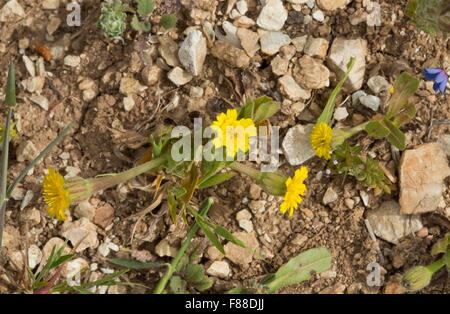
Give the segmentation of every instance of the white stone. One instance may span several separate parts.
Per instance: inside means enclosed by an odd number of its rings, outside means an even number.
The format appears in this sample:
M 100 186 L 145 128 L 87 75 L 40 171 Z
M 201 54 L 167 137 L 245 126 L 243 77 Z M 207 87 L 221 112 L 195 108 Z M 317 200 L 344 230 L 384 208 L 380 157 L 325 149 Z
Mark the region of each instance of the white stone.
M 124 98 L 123 102 L 125 111 L 131 111 L 135 105 L 135 103 L 134 98 L 130 95 L 131 96 L 124 97 Z
M 165 239 L 163 239 L 157 244 L 155 248 L 155 252 L 158 256 L 163 257 L 167 256 L 171 257 L 175 257 L 177 253 L 178 250 L 170 245 L 168 241 Z
M 81 258 L 76 258 L 67 262 L 65 269 L 63 267 L 62 276 L 67 279 L 70 279 L 77 276 L 78 275 L 85 269 L 89 269 L 89 265 L 87 261 L 85 259 Z
M 38 152 L 33 142 L 29 141 L 22 142 L 18 147 L 16 153 L 17 157 L 17 161 L 21 162 L 28 161 L 32 161 L 38 154 Z
M 21 17 L 25 17 L 25 12 L 21 5 L 15 0 L 10 0 L 1 8 L 0 13 L 0 22 L 6 22 L 14 15 Z
M 373 93 L 378 94 L 384 91 L 390 90 L 391 86 L 387 80 L 384 77 L 380 76 L 373 76 L 368 80 L 367 84 Z
M 359 105 L 360 103 L 360 98 L 367 95 L 364 91 L 360 90 L 352 94 L 352 105 L 355 106 Z
M 193 76 L 188 72 L 179 67 L 175 67 L 168 73 L 168 77 L 170 81 L 172 81 L 175 85 L 180 86 L 184 85 L 190 82 L 193 78 Z
M 81 61 L 81 60 L 80 56 L 73 55 L 69 55 L 64 58 L 64 65 L 72 67 L 76 67 L 80 65 Z
M 43 10 L 44 9 L 58 9 L 60 5 L 60 0 L 43 0 L 42 3 Z
M 28 56 L 24 55 L 22 58 L 23 61 L 27 70 L 27 71 L 32 77 L 36 76 L 36 71 L 34 62 L 32 61 L 31 60 Z
M 349 114 L 346 108 L 344 107 L 340 107 L 336 109 L 334 115 L 334 120 L 335 118 L 338 122 L 339 121 L 343 120 L 347 118 Z
M 74 222 L 66 221 L 62 226 L 61 235 L 71 242 L 73 246 L 79 245 L 78 246 L 75 251 L 77 252 L 81 252 L 88 248 L 96 248 L 99 243 L 97 236 L 96 226 L 86 218 L 84 217 Z
M 301 99 L 306 100 L 310 98 L 311 94 L 310 90 L 306 90 L 299 86 L 292 76 L 288 75 L 279 78 L 278 83 L 279 81 L 280 88 L 282 92 L 283 93 L 292 100 L 297 101 Z
M 39 248 L 39 247 L 33 244 L 28 248 L 28 266 L 32 269 L 34 269 L 41 261 L 43 256 L 42 252 Z
M 328 187 L 328 188 L 325 193 L 323 197 L 322 203 L 326 205 L 335 201 L 338 199 L 338 195 L 334 190 L 332 187 Z
M 323 22 L 325 18 L 325 16 L 323 12 L 324 11 L 318 10 L 314 12 L 313 13 L 312 15 L 313 19 L 314 19 L 319 22 Z
M 34 103 L 40 106 L 43 110 L 48 111 L 49 107 L 49 102 L 47 98 L 45 96 L 41 95 L 33 94 L 35 95 L 30 96 L 30 100 Z
M 238 221 L 240 227 L 246 231 L 247 232 L 253 232 L 253 225 L 251 221 L 246 219 L 242 219 Z
M 248 9 L 248 7 L 247 0 L 240 0 L 236 3 L 236 7 L 239 12 L 241 15 L 245 15 L 247 13 Z
M 297 166 L 302 164 L 314 156 L 315 152 L 310 143 L 310 137 L 314 124 L 309 124 L 307 125 L 297 125 L 289 129 L 283 141 L 282 146 L 285 155 L 289 164 L 293 166 Z
M 296 37 L 292 39 L 292 43 L 295 47 L 298 53 L 303 51 L 307 41 L 308 37 L 308 35 L 303 35 L 305 36 Z
M 336 73 L 338 77 L 342 77 L 347 70 L 347 65 L 352 57 L 355 57 L 355 64 L 343 88 L 348 92 L 352 92 L 361 89 L 363 84 L 366 65 L 367 45 L 367 41 L 360 38 L 358 39 L 352 39 L 348 40 L 344 38 L 336 38 L 333 42 L 328 59 L 328 64 L 331 70 L 332 70 Z
M 224 261 L 214 261 L 211 265 L 207 270 L 206 272 L 207 274 L 215 277 L 224 278 L 228 277 L 230 273 L 230 268 L 228 263 Z
M 202 71 L 205 60 L 207 53 L 207 45 L 206 40 L 201 31 L 197 30 L 192 30 L 181 45 L 178 54 L 179 59 L 182 64 L 191 74 L 195 76 L 199 75 Z
M 381 100 L 379 97 L 371 95 L 367 95 L 359 98 L 360 103 L 364 106 L 377 112 L 381 104 Z
M 260 37 L 261 51 L 268 55 L 273 55 L 279 52 L 280 48 L 290 44 L 291 40 L 289 36 L 283 33 L 279 32 L 272 32 L 266 31 L 259 29 L 258 33 Z
M 277 31 L 281 30 L 284 25 L 285 21 L 287 20 L 288 14 L 287 10 L 285 9 L 281 0 L 266 0 L 265 4 L 260 13 L 257 20 L 257 25 L 262 28 L 271 31 Z
M 379 208 L 375 210 L 369 210 L 367 214 L 367 218 L 375 234 L 379 237 L 394 244 L 398 244 L 399 240 L 408 235 L 422 229 L 423 226 L 421 222 L 420 217 L 400 214 L 400 205 L 395 201 L 388 201 L 381 204 Z
M 120 92 L 125 95 L 136 94 L 146 90 L 148 87 L 141 85 L 138 80 L 135 79 L 130 77 L 124 77 L 121 79 L 120 86 Z

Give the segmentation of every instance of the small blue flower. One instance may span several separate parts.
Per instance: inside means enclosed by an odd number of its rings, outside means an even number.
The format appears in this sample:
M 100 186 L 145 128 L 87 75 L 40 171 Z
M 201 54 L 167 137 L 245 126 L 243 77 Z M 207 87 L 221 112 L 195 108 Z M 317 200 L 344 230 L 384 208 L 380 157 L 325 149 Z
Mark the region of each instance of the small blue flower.
M 449 77 L 447 73 L 442 69 L 438 68 L 429 68 L 424 70 L 424 75 L 426 80 L 434 80 L 435 82 L 433 88 L 437 93 L 438 91 L 443 94 L 445 93 L 447 83 L 449 79 Z

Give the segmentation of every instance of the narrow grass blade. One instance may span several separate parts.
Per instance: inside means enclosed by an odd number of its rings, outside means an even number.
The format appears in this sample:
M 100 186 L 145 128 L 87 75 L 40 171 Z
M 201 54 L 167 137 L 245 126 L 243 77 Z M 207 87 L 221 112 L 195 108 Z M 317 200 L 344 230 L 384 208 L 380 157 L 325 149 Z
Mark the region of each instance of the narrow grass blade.
M 72 121 L 50 144 L 28 165 L 14 181 L 8 188 L 7 191 L 6 195 L 9 197 L 16 186 L 24 179 L 27 174 L 32 168 L 36 166 L 37 163 L 47 155 L 50 150 L 54 147 L 69 133 L 73 126 L 75 122 L 76 121 Z

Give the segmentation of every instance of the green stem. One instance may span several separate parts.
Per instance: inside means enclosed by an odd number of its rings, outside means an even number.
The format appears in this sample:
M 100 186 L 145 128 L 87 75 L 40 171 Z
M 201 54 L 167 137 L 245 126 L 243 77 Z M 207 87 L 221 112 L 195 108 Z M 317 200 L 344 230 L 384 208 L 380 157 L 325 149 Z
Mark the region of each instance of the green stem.
M 153 294 L 161 294 L 175 271 L 181 259 L 184 255 L 192 240 L 199 228 L 199 226 L 195 221 L 190 229 L 177 254 L 161 279 L 154 290 Z M 212 198 L 207 198 L 202 204 L 201 208 L 198 215 L 205 216 L 208 212 L 213 203 Z
M 5 216 L 7 199 L 7 194 L 6 190 L 7 186 L 8 164 L 9 152 L 10 130 L 11 121 L 12 115 L 12 109 L 13 108 L 9 107 L 7 117 L 5 130 L 4 135 L 4 139 L 2 147 L 1 161 L 0 178 L 0 249 L 2 246 L 2 241 L 3 229 L 5 220 Z
M 96 178 L 92 180 L 93 188 L 94 186 L 94 191 L 100 191 L 119 184 L 129 180 L 144 173 L 149 171 L 162 165 L 167 160 L 163 157 L 159 157 L 150 161 L 138 166 L 123 172 L 106 177 Z
M 434 274 L 435 273 L 445 265 L 445 259 L 443 256 L 442 258 L 427 266 L 425 267 Z
M 333 132 L 333 137 L 331 145 L 334 148 L 342 144 L 348 139 L 362 131 L 364 131 L 367 125 L 370 121 L 369 121 L 362 123 L 350 129 L 346 130 L 334 129 Z

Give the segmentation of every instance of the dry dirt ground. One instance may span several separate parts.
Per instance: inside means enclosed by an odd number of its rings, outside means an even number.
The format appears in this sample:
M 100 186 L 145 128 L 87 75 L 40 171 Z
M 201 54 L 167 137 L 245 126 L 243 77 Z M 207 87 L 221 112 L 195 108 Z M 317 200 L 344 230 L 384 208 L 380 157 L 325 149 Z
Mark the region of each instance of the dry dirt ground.
M 24 168 L 27 162 L 17 160 L 17 150 L 22 142 L 31 141 L 38 150 L 43 149 L 70 121 L 75 120 L 74 131 L 43 160 L 24 181 L 15 200 L 9 202 L 5 231 L 14 237 L 7 248 L 10 252 L 22 250 L 33 244 L 42 249 L 50 238 L 61 237 L 61 226 L 46 215 L 41 193 L 44 170 L 50 166 L 85 177 L 122 171 L 135 164 L 147 146 L 149 134 L 162 124 L 191 126 L 194 117 L 202 117 L 206 125 L 219 113 L 242 104 L 244 94 L 257 96 L 268 95 L 281 102 L 283 98 L 276 86 L 276 78 L 271 69 L 271 56 L 255 55 L 261 67 L 233 68 L 209 54 L 202 74 L 179 88 L 167 79 L 167 69 L 162 68 L 160 79 L 147 87 L 139 75 L 145 65 L 140 57 L 147 34 L 138 34 L 128 28 L 121 41 L 107 40 L 97 29 L 95 22 L 99 14 L 99 1 L 83 1 L 83 23 L 81 28 L 67 26 L 64 0 L 57 10 L 43 10 L 37 0 L 19 0 L 27 15 L 1 25 L 0 52 L 0 73 L 6 73 L 9 58 L 15 62 L 17 83 L 29 78 L 21 55 L 37 60 L 39 54 L 24 43 L 24 39 L 34 40 L 49 47 L 70 36 L 65 55 L 79 56 L 82 62 L 76 67 L 65 66 L 62 57 L 44 63 L 48 74 L 42 92 L 52 107 L 47 112 L 30 100 L 31 93 L 18 87 L 18 103 L 14 116 L 20 136 L 11 144 L 10 175 L 11 179 Z M 423 214 L 422 221 L 429 233 L 424 236 L 411 235 L 395 245 L 379 240 L 385 260 L 382 265 L 384 280 L 381 287 L 367 287 L 367 264 L 380 261 L 364 222 L 367 212 L 376 208 L 383 200 L 398 199 L 398 191 L 377 196 L 353 179 L 324 175 L 319 179 L 315 174 L 326 169 L 326 163 L 314 157 L 306 163 L 311 174 L 307 182 L 308 191 L 300 210 L 290 219 L 278 213 L 279 200 L 260 192 L 249 179 L 240 176 L 217 187 L 202 192 L 196 197 L 214 196 L 219 202 L 210 215 L 213 221 L 235 232 L 243 232 L 236 219 L 236 213 L 252 205 L 265 207 L 265 211 L 252 211 L 253 233 L 259 243 L 260 253 L 246 266 L 230 263 L 231 275 L 225 279 L 217 279 L 210 292 L 221 292 L 251 279 L 274 271 L 291 257 L 308 248 L 325 247 L 333 254 L 332 269 L 308 282 L 282 289 L 281 293 L 381 293 L 397 291 L 396 279 L 409 267 L 430 262 L 429 248 L 449 229 L 445 226 Z M 325 38 L 330 42 L 337 37 L 366 39 L 369 45 L 365 81 L 374 75 L 383 75 L 391 84 L 399 73 L 407 71 L 419 76 L 424 68 L 445 63 L 450 66 L 450 41 L 427 35 L 411 27 L 403 11 L 407 1 L 379 1 L 382 11 L 382 27 L 368 27 L 364 22 L 353 27 L 348 19 L 363 3 L 354 0 L 345 8 L 327 14 L 324 24 L 313 19 L 308 25 L 295 21 L 301 17 L 291 14 L 283 30 L 292 38 L 303 34 Z M 97 227 L 97 237 L 100 244 L 110 240 L 120 248 L 106 257 L 137 258 L 148 261 L 171 261 L 170 257 L 158 257 L 154 247 L 164 238 L 176 249 L 186 232 L 186 227 L 171 225 L 163 204 L 139 223 L 133 239 L 132 233 L 137 221 L 129 217 L 144 210 L 152 201 L 152 193 L 132 187 L 145 185 L 151 178 L 141 178 L 94 196 L 90 203 L 97 208 L 108 207 L 114 210 L 110 227 Z M 450 119 L 450 97 L 435 94 L 428 83 L 422 82 L 413 100 L 418 105 L 418 115 L 404 129 L 408 137 L 408 148 L 434 141 L 450 129 L 448 125 L 437 125 L 430 130 L 430 121 Z M 312 115 L 299 117 L 285 108 L 271 120 L 272 124 L 282 126 L 281 135 L 298 123 L 313 122 L 318 113 L 315 109 L 326 101 L 332 88 L 316 90 L 307 104 Z M 397 168 L 388 143 L 361 136 L 354 140 L 361 143 L 365 152 L 373 152 L 397 177 Z M 82 276 L 86 279 L 101 276 L 110 269 L 115 269 L 95 247 L 77 254 L 89 264 L 89 269 Z M 0 262 L 1 270 L 18 280 L 13 284 L 0 275 L 0 293 L 22 293 L 20 277 L 25 275 L 11 263 L 9 253 L 3 254 Z M 121 79 L 124 75 L 138 79 L 147 89 L 134 97 L 135 105 L 129 111 L 124 108 L 124 95 L 119 91 Z M 178 41 L 186 27 L 194 24 L 187 9 L 177 5 L 178 26 L 168 31 L 170 37 Z M 125 275 L 126 279 L 153 288 L 161 274 L 154 271 L 132 271 Z M 449 293 L 448 272 L 442 271 L 435 276 L 431 285 L 422 292 L 428 293 Z M 370 117 L 369 109 L 348 107 L 348 124 L 361 116 Z M 148 293 L 152 291 L 140 287 L 111 288 L 109 293 Z M 338 200 L 326 205 L 321 202 L 324 194 L 330 185 L 339 194 Z M 64 21 L 51 36 L 46 29 L 50 19 L 56 17 Z M 90 101 L 79 87 L 83 81 L 93 89 L 95 97 Z M 443 215 L 450 205 L 450 190 L 444 191 L 445 205 L 438 211 Z M 205 93 L 199 98 L 190 97 L 192 86 L 202 87 Z M 290 176 L 295 169 L 283 160 L 282 172 Z M 39 211 L 39 219 L 27 220 L 31 208 Z M 361 199 L 361 191 L 367 191 L 369 203 L 366 207 Z M 0 75 L 0 90 L 4 92 L 6 75 Z M 155 46 L 152 59 L 158 65 L 159 52 Z M 227 1 L 219 1 L 217 11 L 224 11 Z M 154 20 L 165 10 L 173 9 L 168 5 L 154 14 Z M 256 19 L 258 12 L 250 7 L 248 16 Z M 67 99 L 59 104 L 56 90 Z M 353 199 L 352 209 L 345 205 L 345 199 Z M 212 261 L 206 256 L 201 260 L 207 267 Z M 347 96 L 344 92 L 337 101 L 341 103 Z M 163 31 L 154 25 L 152 32 Z M 223 14 L 213 18 L 223 20 Z

